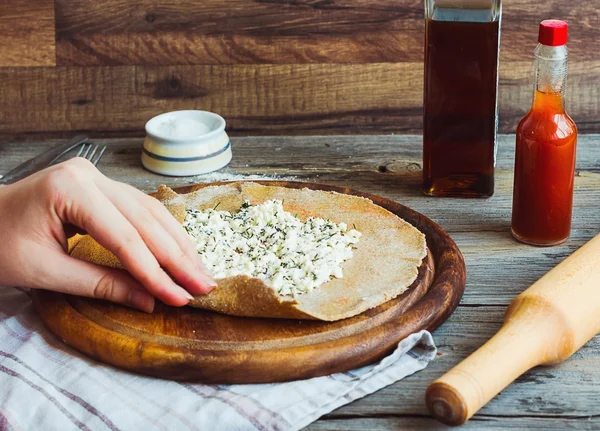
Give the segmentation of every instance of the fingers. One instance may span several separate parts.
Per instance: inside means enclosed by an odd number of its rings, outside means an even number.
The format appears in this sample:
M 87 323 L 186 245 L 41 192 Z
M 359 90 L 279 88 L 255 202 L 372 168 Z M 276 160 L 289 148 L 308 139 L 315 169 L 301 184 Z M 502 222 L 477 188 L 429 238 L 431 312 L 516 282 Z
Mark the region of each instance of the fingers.
M 197 251 L 196 246 L 181 224 L 177 221 L 164 205 L 155 199 L 139 191 L 140 196 L 138 198 L 141 205 L 144 205 L 163 227 L 171 237 L 175 240 L 178 245 L 205 277 L 207 283 L 212 289 L 218 285 L 211 276 L 208 270 L 202 261 Z M 129 186 L 127 188 L 133 188 Z
M 146 291 L 141 284 L 124 271 L 100 266 L 71 257 L 65 254 L 49 252 L 40 260 L 42 268 L 38 269 L 43 278 L 35 287 L 47 289 L 65 293 L 102 299 L 132 307 L 149 313 L 153 311 L 155 303 L 153 296 Z
M 66 220 L 84 229 L 103 246 L 114 253 L 135 279 L 139 281 L 149 292 L 169 305 L 181 306 L 186 304 L 193 298 L 190 294 L 171 279 L 160 266 L 157 260 L 145 243 L 136 229 L 105 195 L 91 181 L 82 187 L 73 187 L 70 191 L 69 205 L 66 205 Z
M 154 216 L 167 232 L 171 235 L 178 245 L 192 261 L 196 262 L 202 272 L 208 275 L 208 271 L 198 255 L 195 245 L 183 227 L 164 206 L 159 201 L 127 184 L 111 181 L 113 186 L 121 188 L 130 194 Z M 212 278 L 208 277 L 211 285 L 216 286 L 216 284 Z
M 127 184 L 111 181 L 113 187 L 118 187 L 134 197 L 139 203 L 148 209 L 171 235 L 190 258 L 197 258 L 197 252 L 193 243 L 185 231 L 183 227 L 159 201 L 131 186 Z
M 184 305 L 193 298 L 187 291 L 197 294 L 207 293 L 216 285 L 200 261 L 194 245 L 184 229 L 158 201 L 129 186 L 110 180 L 102 175 L 89 162 L 75 159 L 52 168 L 57 171 L 53 178 L 52 190 L 61 190 L 52 202 L 60 208 L 62 223 L 71 223 L 86 231 L 103 246 L 114 253 L 135 279 L 150 293 L 170 305 Z
M 173 227 L 171 221 L 180 226 L 165 208 L 167 215 L 155 208 L 153 212 L 138 199 L 132 199 L 132 193 L 124 192 L 124 187 L 119 187 L 118 183 L 101 177 L 97 183 L 100 189 L 135 228 L 149 249 L 163 268 L 182 286 L 192 293 L 197 294 L 204 294 L 210 291 L 216 284 L 207 274 L 198 267 L 198 256 L 189 239 L 179 235 L 179 230 Z M 175 237 L 165 228 L 163 223 L 166 223 L 170 230 L 175 233 Z M 183 247 L 178 243 L 177 239 L 183 243 Z

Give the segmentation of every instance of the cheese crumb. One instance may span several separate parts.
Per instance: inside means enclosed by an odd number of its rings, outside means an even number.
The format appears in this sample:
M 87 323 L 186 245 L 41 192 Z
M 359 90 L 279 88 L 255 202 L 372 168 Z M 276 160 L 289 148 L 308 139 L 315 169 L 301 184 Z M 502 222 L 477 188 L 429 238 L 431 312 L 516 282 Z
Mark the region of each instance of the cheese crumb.
M 349 229 L 345 223 L 337 223 L 320 218 L 310 217 L 304 222 L 283 209 L 283 201 L 271 200 L 258 205 L 250 205 L 247 201 L 237 214 L 218 210 L 218 204 L 212 209 L 201 211 L 193 209 L 187 210 L 183 226 L 195 242 L 201 259 L 215 279 L 244 275 L 260 279 L 282 296 L 294 296 L 306 293 L 333 278 L 343 278 L 342 263 L 353 256 L 353 249 L 362 234 L 355 229 Z

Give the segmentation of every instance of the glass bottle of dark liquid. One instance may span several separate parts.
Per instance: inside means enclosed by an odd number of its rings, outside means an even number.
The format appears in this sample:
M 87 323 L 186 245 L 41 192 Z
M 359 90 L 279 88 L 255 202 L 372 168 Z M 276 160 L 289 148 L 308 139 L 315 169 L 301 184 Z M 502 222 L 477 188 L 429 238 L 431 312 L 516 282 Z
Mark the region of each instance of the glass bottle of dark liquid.
M 501 0 L 426 0 L 425 79 L 424 98 L 423 163 L 423 190 L 425 194 L 435 196 L 490 197 L 494 191 L 494 172 L 496 149 L 498 64 L 501 12 Z

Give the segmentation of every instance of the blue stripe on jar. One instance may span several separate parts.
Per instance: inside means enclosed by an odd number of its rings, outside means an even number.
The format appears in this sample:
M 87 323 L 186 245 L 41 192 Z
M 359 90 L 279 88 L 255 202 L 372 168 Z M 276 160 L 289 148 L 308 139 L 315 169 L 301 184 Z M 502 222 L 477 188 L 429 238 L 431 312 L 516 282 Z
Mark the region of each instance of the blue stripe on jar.
M 142 149 L 145 154 L 150 157 L 157 160 L 171 162 L 190 162 L 203 160 L 215 157 L 227 151 L 230 147 L 230 142 L 229 140 L 225 147 L 213 153 L 207 155 L 195 157 L 176 158 L 172 157 L 167 157 L 155 154 L 149 151 L 145 148 Z

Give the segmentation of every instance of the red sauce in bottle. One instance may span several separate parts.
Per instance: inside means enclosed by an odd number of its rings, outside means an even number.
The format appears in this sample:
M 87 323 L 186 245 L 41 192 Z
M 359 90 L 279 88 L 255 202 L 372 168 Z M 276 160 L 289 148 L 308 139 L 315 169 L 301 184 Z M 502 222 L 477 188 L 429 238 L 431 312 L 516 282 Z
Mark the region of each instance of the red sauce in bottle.
M 539 45 L 536 53 L 552 62 L 544 66 L 544 58 L 538 58 L 536 71 L 537 77 L 536 89 L 532 108 L 518 125 L 516 136 L 516 151 L 512 222 L 512 234 L 518 240 L 527 244 L 551 246 L 564 242 L 570 236 L 573 196 L 577 133 L 576 125 L 564 110 L 563 91 L 566 80 L 566 46 L 563 60 L 561 55 L 552 52 L 551 45 L 539 51 Z M 566 41 L 566 24 L 561 22 L 565 27 L 564 43 Z M 564 68 L 559 62 L 564 61 Z

